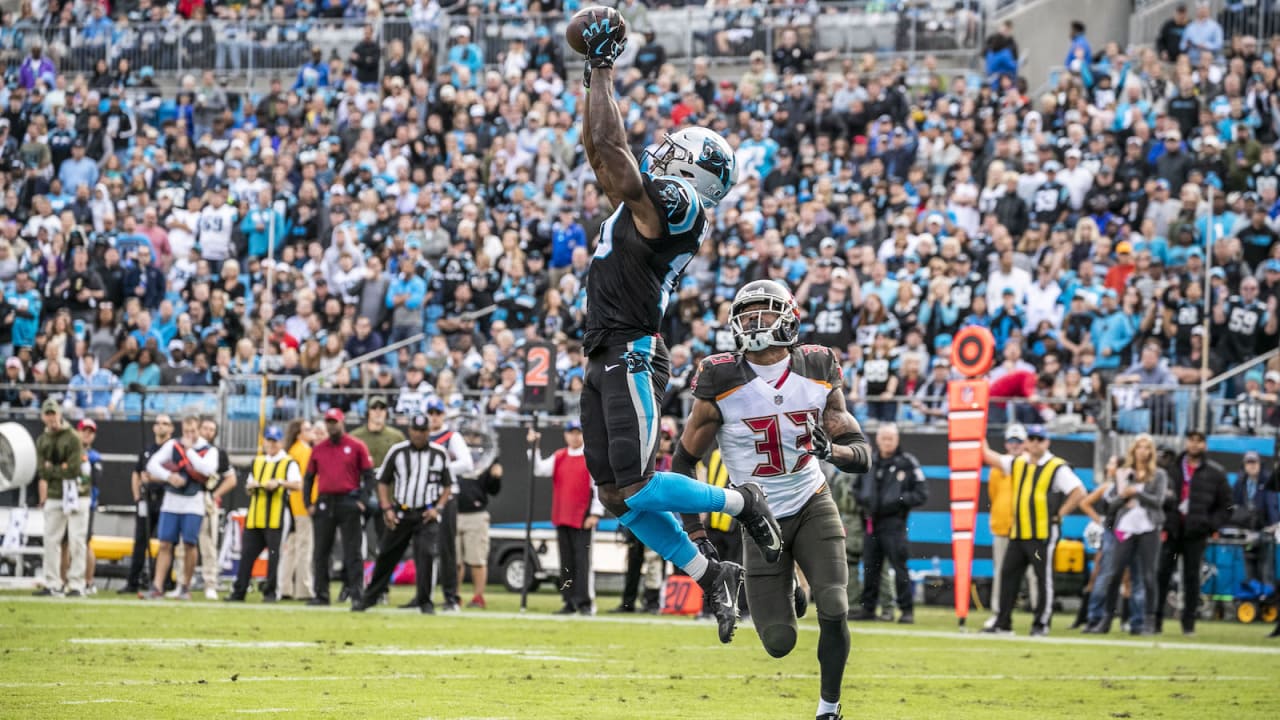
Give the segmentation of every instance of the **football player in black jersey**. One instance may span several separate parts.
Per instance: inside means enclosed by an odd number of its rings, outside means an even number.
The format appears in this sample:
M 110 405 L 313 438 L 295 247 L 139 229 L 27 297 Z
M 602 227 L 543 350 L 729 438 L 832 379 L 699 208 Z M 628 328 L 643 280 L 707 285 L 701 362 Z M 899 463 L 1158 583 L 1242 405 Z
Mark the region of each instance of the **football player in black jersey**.
M 758 280 L 743 286 L 733 301 L 730 320 L 740 351 L 704 358 L 693 386 L 694 404 L 682 435 L 672 470 L 689 472 L 691 459 L 701 458 L 716 443 L 733 482 L 757 482 L 768 490 L 768 502 L 778 517 L 785 546 L 781 562 L 769 562 L 755 546 L 744 548 L 747 599 L 761 643 L 775 659 L 788 655 L 797 642 L 797 614 L 792 585 L 792 564 L 798 564 L 808 580 L 817 609 L 819 628 L 820 697 L 817 720 L 839 720 L 842 677 L 850 648 L 844 524 L 816 459 L 829 461 L 842 471 L 861 474 L 869 470 L 872 451 L 859 425 L 846 408 L 841 367 L 832 349 L 819 345 L 798 345 L 800 313 L 790 291 L 774 280 Z M 697 516 L 685 515 L 685 526 L 704 553 L 715 555 Z
M 588 273 L 584 347 L 589 360 L 580 402 L 587 466 L 599 489 L 599 499 L 638 539 L 698 581 L 716 612 L 720 641 L 730 642 L 736 625 L 738 596 L 743 567 L 701 554 L 671 513 L 724 512 L 738 517 L 765 555 L 776 562 L 782 551 L 781 533 L 760 488 L 753 484 L 728 489 L 715 487 L 674 472 L 655 472 L 661 402 L 670 374 L 669 356 L 658 329 L 679 277 L 710 231 L 704 208 L 716 206 L 737 181 L 734 150 L 719 134 L 697 126 L 670 133 L 648 158 L 648 172 L 642 172 L 632 154 L 615 96 L 613 63 L 625 46 L 625 28 L 615 10 L 599 7 L 582 31 L 587 60 L 583 85 L 587 87 L 582 137 L 588 161 L 616 211 L 604 222 Z

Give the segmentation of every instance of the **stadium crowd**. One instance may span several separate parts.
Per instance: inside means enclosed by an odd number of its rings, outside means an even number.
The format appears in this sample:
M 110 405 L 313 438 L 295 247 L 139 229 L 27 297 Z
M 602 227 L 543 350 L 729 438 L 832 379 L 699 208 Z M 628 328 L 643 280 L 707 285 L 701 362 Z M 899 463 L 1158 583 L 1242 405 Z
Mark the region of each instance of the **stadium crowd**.
M 0 405 L 33 409 L 52 396 L 71 413 L 109 417 L 137 408 L 132 386 L 207 388 L 232 377 L 270 373 L 280 390 L 291 379 L 329 371 L 313 410 L 366 411 L 358 388 L 395 397 L 393 413 L 406 418 L 437 398 L 454 412 L 472 404 L 499 415 L 518 412 L 522 346 L 536 337 L 556 341 L 565 414 L 576 414 L 585 277 L 595 237 L 611 211 L 582 156 L 577 119 L 582 79 L 553 22 L 498 46 L 474 42 L 465 7 L 350 1 L 339 14 L 431 15 L 450 40 L 436 48 L 424 33 L 378 41 L 370 25 L 346 56 L 316 53 L 262 94 L 233 92 L 214 70 L 183 76 L 174 92 L 162 92 L 152 72 L 123 60 L 88 73 L 64 73 L 33 31 L 0 94 L 0 355 L 6 357 Z M 1000 351 L 993 396 L 1026 398 L 1012 413 L 1025 422 L 1113 417 L 1126 430 L 1181 430 L 1191 400 L 1164 390 L 1190 385 L 1276 346 L 1280 286 L 1279 99 L 1274 39 L 1223 34 L 1213 18 L 1186 18 L 1153 48 L 1090 47 L 1083 24 L 1071 28 L 1066 72 L 1040 92 L 1014 73 L 1017 49 L 1009 26 L 987 38 L 987 80 L 945 74 L 931 56 L 916 63 L 818 54 L 795 29 L 779 29 L 771 54 L 752 50 L 743 71 L 719 80 L 704 57 L 684 68 L 671 65 L 642 2 L 623 2 L 633 46 L 620 77 L 623 111 L 637 159 L 675 128 L 698 123 L 723 133 L 737 152 L 740 182 L 713 214 L 713 233 L 675 288 L 664 327 L 673 355 L 672 391 L 682 390 L 701 356 L 733 348 L 727 302 L 746 281 L 767 277 L 787 281 L 803 310 L 804 338 L 841 350 L 860 417 L 942 423 L 949 339 L 968 324 L 991 327 Z M 24 3 L 8 39 L 24 27 L 79 23 L 83 34 L 175 11 L 144 0 L 134 3 Z M 1280 371 L 1255 370 L 1221 385 L 1214 418 L 1249 431 L 1279 423 Z M 338 12 L 339 3 L 249 3 L 242 12 L 291 19 Z M 363 364 L 345 363 L 425 330 L 427 340 Z M 178 2 L 177 14 L 235 14 L 234 6 Z M 274 399 L 277 420 L 297 414 L 289 399 Z M 675 391 L 667 410 L 681 415 Z

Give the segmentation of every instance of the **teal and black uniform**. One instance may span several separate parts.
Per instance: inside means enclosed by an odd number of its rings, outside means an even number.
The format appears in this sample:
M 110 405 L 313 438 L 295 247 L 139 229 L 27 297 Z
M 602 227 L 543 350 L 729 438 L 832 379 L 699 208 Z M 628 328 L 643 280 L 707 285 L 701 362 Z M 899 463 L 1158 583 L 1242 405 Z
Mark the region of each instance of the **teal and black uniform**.
M 631 210 L 624 204 L 604 223 L 588 275 L 586 330 L 583 344 L 589 363 L 580 402 L 587 467 L 598 485 L 614 483 L 620 488 L 646 480 L 654 471 L 662 400 L 671 370 L 668 351 L 658 331 L 670 297 L 685 266 L 696 255 L 710 227 L 693 185 L 683 178 L 644 176 L 645 190 L 664 223 L 662 237 L 647 239 L 638 232 Z

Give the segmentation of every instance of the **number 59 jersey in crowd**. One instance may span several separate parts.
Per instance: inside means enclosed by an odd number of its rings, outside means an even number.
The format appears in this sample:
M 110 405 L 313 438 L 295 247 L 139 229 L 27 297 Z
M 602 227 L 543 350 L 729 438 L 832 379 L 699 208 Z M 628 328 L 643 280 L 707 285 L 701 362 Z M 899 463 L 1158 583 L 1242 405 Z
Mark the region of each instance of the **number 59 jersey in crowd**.
M 811 445 L 806 420 L 819 424 L 831 390 L 841 391 L 843 382 L 839 364 L 829 348 L 817 345 L 806 345 L 791 348 L 787 361 L 758 370 L 739 353 L 712 355 L 703 360 L 692 386 L 695 398 L 715 403 L 723 420 L 717 435 L 723 461 L 734 484 L 757 482 L 766 493 L 773 513 L 780 518 L 796 514 L 825 481 L 817 460 L 805 452 Z M 772 382 L 762 375 L 772 375 Z

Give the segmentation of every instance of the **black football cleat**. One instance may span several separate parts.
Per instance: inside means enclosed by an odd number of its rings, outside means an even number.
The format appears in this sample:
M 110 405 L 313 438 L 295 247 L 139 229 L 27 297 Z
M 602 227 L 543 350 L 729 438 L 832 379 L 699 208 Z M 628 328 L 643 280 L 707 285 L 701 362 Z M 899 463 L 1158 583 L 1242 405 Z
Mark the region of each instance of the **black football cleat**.
M 760 549 L 767 562 L 777 563 L 782 553 L 782 540 L 780 527 L 769 508 L 765 493 L 756 483 L 746 483 L 736 489 L 744 495 L 745 507 L 738 517 L 750 536 Z
M 795 612 L 797 619 L 802 618 L 806 615 L 809 603 L 807 595 L 804 589 L 797 584 L 794 590 L 794 600 Z
M 738 619 L 738 600 L 744 572 L 743 568 L 736 563 L 724 561 L 712 561 L 703 578 L 702 588 L 708 595 L 708 602 L 717 621 L 719 638 L 722 643 L 728 643 L 732 641 Z
M 844 720 L 842 713 L 842 706 L 838 705 L 836 711 L 828 713 L 824 713 L 816 716 L 816 720 Z

